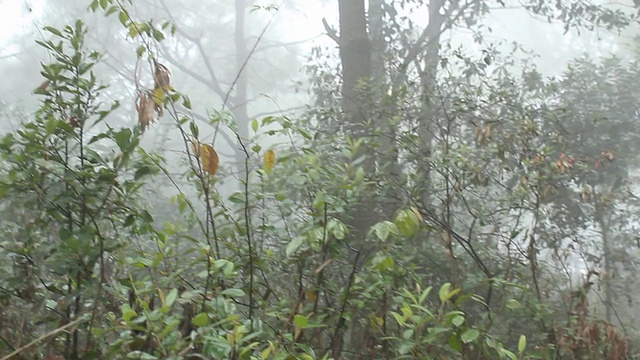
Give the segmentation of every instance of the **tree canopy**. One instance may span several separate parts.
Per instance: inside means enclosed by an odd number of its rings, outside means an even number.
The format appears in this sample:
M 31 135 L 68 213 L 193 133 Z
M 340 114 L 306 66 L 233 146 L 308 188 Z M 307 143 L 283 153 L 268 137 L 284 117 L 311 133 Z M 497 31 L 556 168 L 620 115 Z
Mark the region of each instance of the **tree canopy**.
M 249 0 L 198 2 L 91 0 L 82 6 L 50 0 L 56 11 L 78 18 L 64 24 L 53 18 L 32 40 L 41 50 L 39 78 L 30 96 L 39 103 L 33 112 L 6 104 L 1 114 L 22 120 L 0 138 L 0 359 L 546 359 L 633 359 L 639 356 L 636 271 L 640 258 L 637 230 L 640 213 L 637 180 L 640 113 L 640 57 L 632 46 L 617 54 L 583 53 L 549 74 L 537 67 L 533 55 L 517 43 L 506 43 L 491 28 L 491 19 L 512 10 L 562 29 L 567 37 L 592 31 L 622 45 L 637 23 L 637 5 L 587 1 L 337 0 L 334 17 L 321 19 L 329 45 L 311 48 L 305 62 L 294 56 L 303 50 L 279 39 L 268 29 L 286 27 L 277 14 L 301 5 L 285 1 L 279 6 Z M 292 107 L 260 114 L 263 100 Z M 26 65 L 13 61 L 0 70 L 7 71 Z M 304 70 L 288 79 L 286 67 Z

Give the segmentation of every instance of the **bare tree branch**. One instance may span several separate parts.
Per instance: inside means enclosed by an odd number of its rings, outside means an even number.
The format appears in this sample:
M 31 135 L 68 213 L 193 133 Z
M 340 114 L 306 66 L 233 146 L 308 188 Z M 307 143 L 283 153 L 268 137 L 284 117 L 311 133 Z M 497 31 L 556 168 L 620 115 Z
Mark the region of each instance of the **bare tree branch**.
M 225 93 L 220 86 L 218 79 L 208 56 L 201 42 L 201 37 L 195 37 L 186 33 L 178 27 L 177 32 L 185 38 L 196 45 L 211 79 L 211 82 L 203 82 L 204 79 L 200 76 L 194 77 L 198 81 L 206 85 L 218 94 L 219 96 L 224 97 Z M 171 22 L 175 24 L 176 22 L 170 10 L 167 6 L 164 0 L 161 0 L 161 4 L 168 16 Z M 190 70 L 187 72 L 183 66 L 177 61 L 171 63 L 179 68 L 182 66 L 181 70 L 193 77 L 194 72 Z
M 326 19 L 327 18 L 323 18 L 322 21 L 324 27 L 327 32 L 327 35 L 339 45 L 340 45 L 340 39 L 335 29 L 331 28 Z

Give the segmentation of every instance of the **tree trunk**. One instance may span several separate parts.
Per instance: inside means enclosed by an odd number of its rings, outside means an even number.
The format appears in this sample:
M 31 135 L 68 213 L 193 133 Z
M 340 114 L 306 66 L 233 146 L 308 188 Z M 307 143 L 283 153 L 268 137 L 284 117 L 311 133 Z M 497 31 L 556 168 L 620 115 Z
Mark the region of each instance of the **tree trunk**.
M 232 97 L 231 110 L 234 116 L 238 126 L 238 134 L 243 141 L 247 141 L 249 134 L 249 123 L 250 121 L 247 108 L 248 102 L 248 79 L 245 64 L 249 56 L 249 52 L 246 44 L 245 25 L 245 18 L 247 7 L 246 0 L 236 0 L 235 10 L 236 14 L 234 38 L 236 53 L 235 59 L 236 61 L 236 74 L 237 78 L 235 86 L 234 96 Z M 238 174 L 239 179 L 245 179 L 245 171 L 244 166 L 245 154 L 238 149 L 235 152 L 235 161 L 237 162 Z
M 372 104 L 367 94 L 359 90 L 359 86 L 362 82 L 371 80 L 371 45 L 367 30 L 367 23 L 365 9 L 365 0 L 339 0 L 339 15 L 340 31 L 339 44 L 342 69 L 342 108 L 345 118 L 345 127 L 347 134 L 353 138 L 362 138 L 368 136 L 368 130 L 366 124 L 369 119 L 368 107 Z M 358 240 L 363 240 L 369 227 L 375 223 L 375 218 L 372 212 L 373 206 L 373 196 L 368 188 L 355 206 L 350 209 L 350 218 L 348 222 L 354 238 Z M 374 168 L 373 156 L 366 140 L 359 155 L 364 155 L 366 158 L 362 165 L 368 178 L 373 174 Z
M 369 8 L 368 19 L 371 47 L 372 83 L 372 100 L 375 111 L 373 115 L 375 127 L 381 131 L 381 135 L 376 137 L 376 155 L 377 161 L 376 178 L 383 180 L 385 188 L 379 189 L 380 197 L 383 201 L 379 206 L 385 220 L 391 219 L 402 204 L 401 188 L 401 177 L 402 171 L 399 162 L 399 154 L 396 142 L 396 129 L 391 120 L 398 114 L 396 98 L 385 96 L 390 86 L 390 82 L 385 66 L 385 59 L 387 55 L 387 45 L 384 34 L 384 10 L 385 0 L 368 0 Z

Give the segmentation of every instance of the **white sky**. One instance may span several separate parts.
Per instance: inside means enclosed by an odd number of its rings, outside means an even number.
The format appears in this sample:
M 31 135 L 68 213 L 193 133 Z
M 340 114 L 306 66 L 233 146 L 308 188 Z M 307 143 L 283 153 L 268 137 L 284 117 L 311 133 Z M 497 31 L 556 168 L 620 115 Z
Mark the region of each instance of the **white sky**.
M 0 56 L 7 55 L 10 50 L 7 48 L 6 44 L 11 37 L 22 32 L 31 31 L 35 29 L 34 22 L 42 13 L 42 0 L 0 0 Z
M 0 0 L 0 35 L 3 40 L 7 38 L 15 29 L 16 25 L 21 26 L 27 20 L 25 16 L 28 12 L 27 5 L 24 1 L 8 0 Z

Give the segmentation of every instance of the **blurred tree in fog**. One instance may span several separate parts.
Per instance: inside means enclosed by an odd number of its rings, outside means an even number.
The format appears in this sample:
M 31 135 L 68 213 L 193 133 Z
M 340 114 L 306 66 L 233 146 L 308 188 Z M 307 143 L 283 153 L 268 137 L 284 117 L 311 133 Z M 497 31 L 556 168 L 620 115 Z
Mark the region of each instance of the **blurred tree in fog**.
M 640 76 L 638 61 L 603 55 L 590 39 L 580 45 L 591 54 L 557 66 L 552 77 L 537 66 L 528 49 L 504 39 L 521 29 L 490 30 L 493 22 L 514 12 L 541 22 L 541 34 L 607 32 L 627 31 L 637 19 L 635 8 L 590 1 L 337 0 L 334 13 L 321 20 L 329 46 L 312 48 L 306 63 L 312 96 L 288 93 L 300 89 L 298 44 L 280 40 L 296 21 L 280 17 L 301 4 L 289 1 L 279 10 L 250 1 L 92 0 L 89 15 L 83 4 L 49 0 L 44 23 L 54 26 L 32 35 L 48 52 L 32 57 L 48 81 L 37 90 L 39 109 L 18 129 L 0 140 L 0 258 L 0 352 L 52 359 L 116 358 L 325 359 L 625 359 L 636 351 L 635 302 L 637 282 L 625 278 L 635 272 L 640 254 L 632 242 L 640 214 L 633 174 L 638 165 Z M 23 80 L 31 92 L 43 79 L 30 69 Z M 66 16 L 80 17 L 90 24 L 88 33 L 80 20 L 67 27 Z M 105 106 L 113 99 L 123 104 L 119 113 Z M 541 44 L 543 52 L 567 45 Z M 288 107 L 305 109 L 286 117 Z M 150 152 L 154 142 L 163 156 Z

